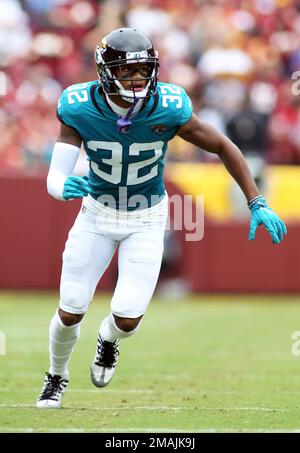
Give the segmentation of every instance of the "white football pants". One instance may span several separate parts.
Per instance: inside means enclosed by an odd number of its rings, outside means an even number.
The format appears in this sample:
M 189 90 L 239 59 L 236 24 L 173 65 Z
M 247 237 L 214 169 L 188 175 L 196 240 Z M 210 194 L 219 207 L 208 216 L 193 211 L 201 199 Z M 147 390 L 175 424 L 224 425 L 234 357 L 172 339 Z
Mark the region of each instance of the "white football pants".
M 120 317 L 136 318 L 144 314 L 153 294 L 158 278 L 162 260 L 164 231 L 166 226 L 168 211 L 168 196 L 164 197 L 160 203 L 150 208 L 137 211 L 119 211 L 105 206 L 89 196 L 84 198 L 81 209 L 69 234 L 63 255 L 63 264 L 60 289 L 60 308 L 67 312 L 75 314 L 85 314 L 92 299 L 98 282 L 109 265 L 118 245 L 118 279 L 111 303 L 111 312 Z

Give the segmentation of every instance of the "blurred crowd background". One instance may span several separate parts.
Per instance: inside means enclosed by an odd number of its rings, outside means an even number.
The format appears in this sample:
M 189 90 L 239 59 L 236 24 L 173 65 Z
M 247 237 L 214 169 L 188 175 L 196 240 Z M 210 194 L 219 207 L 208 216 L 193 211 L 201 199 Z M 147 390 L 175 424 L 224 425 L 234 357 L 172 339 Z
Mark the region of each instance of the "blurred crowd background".
M 300 4 L 295 0 L 177 0 L 0 0 L 0 80 L 6 80 L 6 95 L 0 97 L 0 169 L 7 174 L 38 174 L 47 170 L 59 127 L 55 112 L 58 98 L 62 90 L 69 85 L 97 78 L 94 61 L 94 49 L 103 36 L 113 29 L 125 26 L 140 29 L 152 38 L 160 56 L 160 80 L 179 84 L 185 88 L 193 100 L 195 110 L 202 119 L 208 121 L 231 138 L 247 156 L 254 156 L 260 163 L 299 165 L 300 161 L 300 95 L 291 89 L 300 68 Z M 176 138 L 170 146 L 169 160 L 177 162 L 214 162 L 215 157 Z

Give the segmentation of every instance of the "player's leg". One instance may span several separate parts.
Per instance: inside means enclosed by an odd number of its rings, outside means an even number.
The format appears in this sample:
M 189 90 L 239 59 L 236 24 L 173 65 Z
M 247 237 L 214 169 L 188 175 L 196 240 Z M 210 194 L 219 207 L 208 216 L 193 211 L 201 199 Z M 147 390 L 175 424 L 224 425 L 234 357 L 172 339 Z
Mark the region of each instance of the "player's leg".
M 68 365 L 71 354 L 79 338 L 80 330 L 80 323 L 93 297 L 97 284 L 110 262 L 116 247 L 116 242 L 100 234 L 97 234 L 83 222 L 76 221 L 74 226 L 70 232 L 63 256 L 63 266 L 61 279 L 59 308 L 50 322 L 49 335 L 50 369 L 46 375 L 43 389 L 37 403 L 37 407 L 42 408 L 60 407 L 63 394 L 67 387 L 69 378 Z
M 75 315 L 65 312 L 59 308 L 56 312 L 51 320 L 49 328 L 49 342 L 50 364 L 49 372 L 46 372 L 43 386 L 36 405 L 39 408 L 59 408 L 61 405 L 61 401 L 69 382 L 68 362 L 74 347 L 79 338 L 80 328 L 80 322 L 84 315 Z
M 158 279 L 161 263 L 163 251 L 163 240 L 164 228 L 152 231 L 142 231 L 131 235 L 121 241 L 119 249 L 119 275 L 117 285 L 113 296 L 111 305 L 112 313 L 101 322 L 98 338 L 97 348 L 93 363 L 91 367 L 91 378 L 93 383 L 98 387 L 103 387 L 108 384 L 114 375 L 119 353 L 119 340 L 131 336 L 139 329 L 141 320 L 152 297 Z

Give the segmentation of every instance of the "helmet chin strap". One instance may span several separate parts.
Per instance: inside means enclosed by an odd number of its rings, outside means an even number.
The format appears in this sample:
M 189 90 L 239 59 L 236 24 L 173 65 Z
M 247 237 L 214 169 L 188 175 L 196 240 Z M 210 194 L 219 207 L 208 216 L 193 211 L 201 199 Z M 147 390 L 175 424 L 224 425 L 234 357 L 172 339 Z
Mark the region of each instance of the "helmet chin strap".
M 118 80 L 115 82 L 119 90 L 119 94 L 122 98 L 124 100 L 131 103 L 134 103 L 136 99 L 144 99 L 147 95 L 150 83 L 150 80 L 142 91 L 135 92 L 134 88 L 131 90 L 125 90 Z
M 126 90 L 124 90 L 122 85 L 117 81 L 116 84 L 123 89 L 119 89 L 119 93 L 122 98 L 123 99 L 128 102 L 132 102 L 132 106 L 129 109 L 125 117 L 120 117 L 117 121 L 117 126 L 118 132 L 128 132 L 129 128 L 132 124 L 130 117 L 137 103 L 140 99 L 144 99 L 147 94 L 149 85 L 150 85 L 150 80 L 147 84 L 145 88 L 141 91 L 136 93 L 134 89 L 134 86 L 132 91 Z M 132 94 L 133 92 L 133 97 L 131 96 L 127 96 L 127 93 Z

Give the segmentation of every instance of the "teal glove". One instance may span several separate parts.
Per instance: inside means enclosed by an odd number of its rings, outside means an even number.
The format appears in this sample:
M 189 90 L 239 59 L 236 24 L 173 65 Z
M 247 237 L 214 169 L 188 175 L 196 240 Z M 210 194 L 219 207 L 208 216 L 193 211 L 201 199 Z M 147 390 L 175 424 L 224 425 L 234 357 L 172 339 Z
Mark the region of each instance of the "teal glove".
M 90 192 L 90 190 L 88 182 L 88 177 L 84 176 L 84 177 L 77 176 L 75 175 L 70 175 L 66 180 L 64 184 L 64 188 L 63 193 L 62 195 L 65 200 L 68 200 L 77 198 L 81 198 L 88 195 Z
M 287 234 L 287 229 L 285 224 L 277 215 L 267 204 L 265 200 L 261 194 L 260 196 L 256 197 L 248 202 L 248 205 L 251 212 L 251 217 L 249 235 L 249 240 L 254 240 L 255 238 L 256 231 L 259 225 L 263 224 L 270 235 L 274 244 L 282 242 L 283 236 Z

